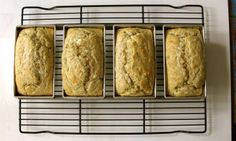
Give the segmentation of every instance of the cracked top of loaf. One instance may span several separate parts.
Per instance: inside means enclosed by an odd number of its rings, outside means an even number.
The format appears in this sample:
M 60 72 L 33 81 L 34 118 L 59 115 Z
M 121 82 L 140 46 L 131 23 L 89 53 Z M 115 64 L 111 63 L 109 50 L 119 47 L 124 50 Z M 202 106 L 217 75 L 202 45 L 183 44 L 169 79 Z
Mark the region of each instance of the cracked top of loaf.
M 72 96 L 102 96 L 103 92 L 103 60 L 104 56 L 103 49 L 103 38 L 104 40 L 103 33 L 103 28 L 89 28 L 81 27 L 83 28 L 77 27 L 73 28 L 68 28 L 65 39 L 62 57 L 62 72 L 63 86 L 65 91 L 67 95 Z
M 54 29 L 49 27 L 28 27 L 30 28 L 25 28 L 20 31 L 16 41 L 15 54 L 15 79 L 18 93 L 22 95 L 34 96 L 53 95 L 53 65 L 54 43 Z
M 204 55 L 204 45 L 203 38 L 201 32 L 199 28 L 184 27 L 182 28 L 178 28 L 168 29 L 166 32 L 166 71 L 167 83 L 168 95 L 173 96 L 199 96 L 203 94 L 205 78 Z
M 121 28 L 117 29 L 116 33 L 115 58 L 115 68 L 116 94 L 122 96 L 150 96 L 154 95 L 155 73 L 154 67 L 155 65 L 155 58 L 154 40 L 153 33 L 152 29 L 146 28 L 126 27 L 128 28 Z

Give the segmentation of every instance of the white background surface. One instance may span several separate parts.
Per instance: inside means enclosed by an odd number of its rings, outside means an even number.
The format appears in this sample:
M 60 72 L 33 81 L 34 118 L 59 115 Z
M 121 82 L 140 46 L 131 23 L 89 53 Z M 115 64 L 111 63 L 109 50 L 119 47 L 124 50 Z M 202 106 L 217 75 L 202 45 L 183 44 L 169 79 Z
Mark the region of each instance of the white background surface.
M 145 2 L 140 0 L 130 0 L 129 2 L 126 0 L 103 0 L 101 3 L 95 0 L 79 1 L 74 0 L 60 1 L 55 0 L 45 1 L 41 0 L 33 1 L 21 0 L 17 1 L 11 0 L 1 0 L 0 3 L 0 101 L 0 140 L 3 141 L 32 141 L 51 140 L 49 141 L 74 140 L 81 140 L 85 141 L 90 140 L 120 140 L 124 141 L 129 140 L 137 140 L 135 141 L 147 140 L 151 141 L 157 140 L 168 141 L 172 140 L 179 141 L 186 141 L 184 140 L 193 141 L 231 141 L 231 126 L 230 87 L 230 73 L 229 42 L 228 5 L 227 0 L 167 0 L 145 0 Z M 207 78 L 208 110 L 208 132 L 205 134 L 187 134 L 153 135 L 140 135 L 132 136 L 128 135 L 120 136 L 106 136 L 64 135 L 40 134 L 36 135 L 24 134 L 20 134 L 18 130 L 18 100 L 13 97 L 13 57 L 15 26 L 20 24 L 20 14 L 22 6 L 31 5 L 35 5 L 47 7 L 58 5 L 68 5 L 72 4 L 76 5 L 83 4 L 142 4 L 169 4 L 173 5 L 194 4 L 200 4 L 204 6 L 206 15 L 207 41 L 206 57 L 207 65 Z

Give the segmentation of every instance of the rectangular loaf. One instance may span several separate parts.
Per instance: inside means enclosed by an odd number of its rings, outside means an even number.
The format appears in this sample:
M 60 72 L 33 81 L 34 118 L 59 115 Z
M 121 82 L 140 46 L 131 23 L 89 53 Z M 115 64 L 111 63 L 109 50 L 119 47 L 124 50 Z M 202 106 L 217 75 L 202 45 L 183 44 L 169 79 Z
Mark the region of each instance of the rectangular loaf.
M 171 96 L 200 96 L 203 94 L 205 78 L 204 55 L 204 44 L 202 34 L 199 28 L 195 27 L 191 28 L 191 27 L 182 27 L 177 28 L 171 28 L 166 31 L 166 71 L 168 95 Z
M 15 80 L 17 91 L 20 95 L 31 96 L 38 96 L 53 95 L 53 79 L 54 45 L 54 28 L 46 27 L 30 27 L 28 28 L 23 28 L 19 33 L 16 41 L 15 50 Z
M 89 27 L 71 27 L 66 31 L 66 35 L 64 40 L 64 44 L 62 56 L 62 71 L 63 87 L 67 96 L 91 97 L 92 96 L 103 96 L 103 84 L 104 70 L 103 66 L 104 62 L 103 61 L 104 55 L 103 51 L 104 45 L 104 33 L 103 28 Z
M 136 27 L 124 27 L 116 30 L 115 56 L 115 82 L 116 95 L 121 96 L 129 96 L 127 97 L 135 96 L 139 97 L 140 96 L 154 96 L 155 72 L 155 58 L 154 54 L 155 54 L 154 44 L 153 29 L 148 28 Z

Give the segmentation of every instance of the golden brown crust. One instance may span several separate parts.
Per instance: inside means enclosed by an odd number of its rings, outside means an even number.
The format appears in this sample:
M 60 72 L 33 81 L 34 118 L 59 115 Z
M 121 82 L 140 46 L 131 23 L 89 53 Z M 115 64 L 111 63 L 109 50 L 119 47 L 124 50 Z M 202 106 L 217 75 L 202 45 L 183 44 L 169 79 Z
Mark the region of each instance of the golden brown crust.
M 34 28 L 26 28 L 21 30 L 19 34 L 16 42 L 15 53 L 15 80 L 17 88 L 18 93 L 22 95 L 35 96 L 53 95 L 53 70 L 54 38 L 54 29 L 47 27 L 36 27 Z
M 175 28 L 167 30 L 166 39 L 166 62 L 167 82 L 168 94 L 172 96 L 199 96 L 203 94 L 204 85 L 205 79 L 204 54 L 203 47 L 204 47 L 201 31 L 197 28 Z
M 67 31 L 65 40 L 64 45 L 62 57 L 62 72 L 63 86 L 65 91 L 67 95 L 72 96 L 102 96 L 103 92 L 103 60 L 104 56 L 103 49 L 103 29 L 99 28 L 87 28 L 81 27 L 83 28 L 69 28 Z
M 155 76 L 154 72 L 155 72 L 154 68 L 155 64 L 154 60 L 154 48 L 153 39 L 154 41 L 153 33 L 151 29 L 143 28 L 121 28 L 117 30 L 116 37 L 116 41 L 115 68 L 116 73 L 115 77 L 116 85 L 116 94 L 123 96 L 150 96 L 154 94 L 154 80 Z

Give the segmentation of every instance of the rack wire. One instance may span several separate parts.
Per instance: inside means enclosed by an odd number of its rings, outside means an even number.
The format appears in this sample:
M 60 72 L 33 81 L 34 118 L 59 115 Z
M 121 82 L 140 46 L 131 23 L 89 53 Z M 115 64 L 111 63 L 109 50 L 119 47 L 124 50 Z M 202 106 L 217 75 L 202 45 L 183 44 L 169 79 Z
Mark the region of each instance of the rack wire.
M 163 55 L 162 24 L 195 24 L 204 25 L 204 8 L 200 5 L 186 5 L 177 7 L 169 5 L 77 5 L 75 6 L 57 6 L 50 8 L 46 8 L 35 6 L 27 6 L 22 8 L 21 21 L 21 25 L 36 24 L 55 24 L 57 29 L 56 34 L 55 92 L 56 97 L 53 99 L 19 99 L 19 131 L 22 133 L 29 133 L 33 134 L 38 133 L 69 134 L 96 134 L 101 135 L 106 134 L 117 134 L 121 135 L 130 134 L 159 134 L 176 133 L 180 132 L 185 133 L 205 133 L 207 130 L 207 102 L 206 98 L 202 99 L 183 100 L 170 100 L 164 99 L 163 94 L 164 87 L 163 78 Z M 151 23 L 156 25 L 156 44 L 157 49 L 156 53 L 157 79 L 156 89 L 158 97 L 152 100 L 138 99 L 140 100 L 120 100 L 112 98 L 113 88 L 113 77 L 112 56 L 113 48 L 112 41 L 113 37 L 112 26 L 118 23 Z M 68 24 L 81 24 L 83 23 L 100 23 L 105 24 L 106 30 L 105 64 L 106 62 L 105 87 L 106 98 L 98 100 L 71 100 L 62 98 L 61 58 L 63 35 L 62 26 Z

